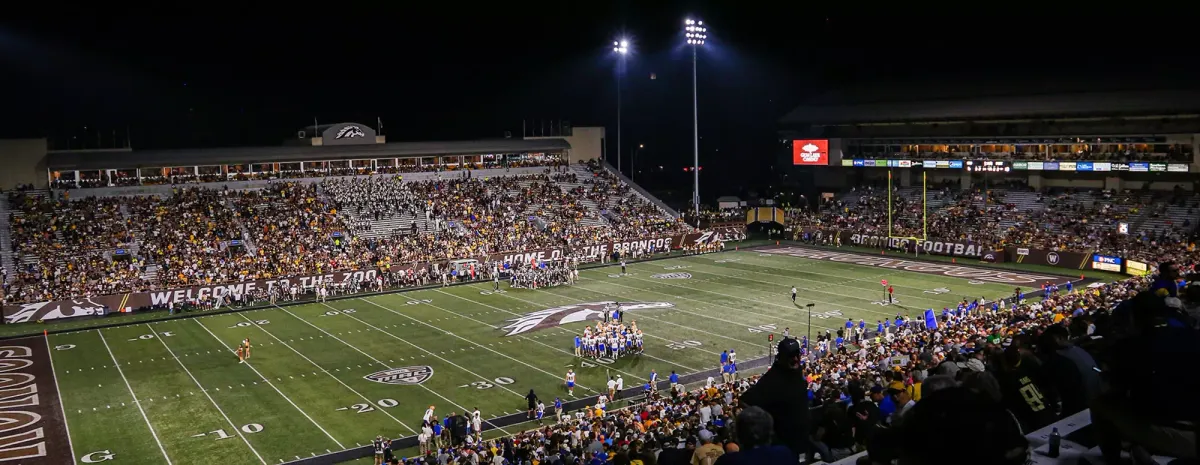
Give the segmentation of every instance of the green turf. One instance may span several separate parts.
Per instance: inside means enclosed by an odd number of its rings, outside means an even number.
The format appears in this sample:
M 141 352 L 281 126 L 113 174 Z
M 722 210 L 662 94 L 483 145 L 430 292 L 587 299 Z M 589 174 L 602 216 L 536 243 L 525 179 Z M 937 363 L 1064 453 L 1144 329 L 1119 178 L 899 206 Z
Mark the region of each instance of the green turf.
M 523 409 L 525 392 L 534 388 L 544 400 L 563 395 L 562 378 L 569 365 L 579 373 L 577 396 L 589 395 L 603 388 L 607 373 L 624 375 L 627 386 L 638 386 L 653 368 L 665 378 L 672 369 L 684 373 L 715 368 L 722 350 L 735 348 L 743 361 L 762 355 L 767 351 L 766 335 L 789 326 L 794 335 L 805 334 L 807 314 L 787 296 L 792 284 L 801 289 L 801 303 L 814 302 L 813 331 L 842 327 L 846 318 L 875 320 L 898 313 L 915 315 L 925 308 L 951 305 L 964 295 L 997 297 L 1009 294 L 1012 286 L 995 284 L 972 285 L 961 279 L 744 251 L 647 262 L 630 266 L 631 275 L 616 277 L 614 267 L 585 270 L 578 286 L 489 294 L 490 284 L 477 284 L 253 311 L 147 323 L 49 336 L 76 457 L 104 449 L 116 454 L 116 463 L 221 463 L 279 463 L 365 444 L 377 435 L 396 437 L 412 436 L 427 405 L 436 405 L 439 416 L 479 407 L 487 419 Z M 605 300 L 671 302 L 675 307 L 629 313 L 646 334 L 646 355 L 582 367 L 571 353 L 571 336 L 585 325 L 577 323 L 507 337 L 497 328 L 519 315 L 556 306 Z M 422 385 L 395 386 L 368 381 L 363 376 L 386 368 L 431 365 L 435 374 Z M 239 364 L 229 348 L 247 336 L 256 346 L 248 364 Z M 880 278 L 894 284 L 899 305 L 881 306 Z M 692 279 L 654 279 L 652 274 L 690 272 Z M 517 432 L 521 424 L 493 434 Z M 947 287 L 949 294 L 925 292 Z

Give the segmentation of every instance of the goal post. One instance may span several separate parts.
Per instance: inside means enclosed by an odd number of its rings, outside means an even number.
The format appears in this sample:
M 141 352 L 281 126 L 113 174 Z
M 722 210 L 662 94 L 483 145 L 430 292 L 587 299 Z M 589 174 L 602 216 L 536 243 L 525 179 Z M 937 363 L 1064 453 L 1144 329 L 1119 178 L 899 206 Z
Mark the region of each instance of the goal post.
M 887 206 L 888 236 L 890 242 L 893 239 L 900 239 L 912 241 L 917 244 L 914 244 L 914 254 L 919 256 L 919 247 L 916 245 L 927 240 L 928 236 L 928 220 L 927 193 L 927 173 L 922 169 L 922 187 L 921 191 L 922 213 L 922 237 L 910 236 L 898 236 L 894 234 L 893 219 L 893 177 L 892 170 L 889 168 L 887 178 L 887 194 L 888 202 Z

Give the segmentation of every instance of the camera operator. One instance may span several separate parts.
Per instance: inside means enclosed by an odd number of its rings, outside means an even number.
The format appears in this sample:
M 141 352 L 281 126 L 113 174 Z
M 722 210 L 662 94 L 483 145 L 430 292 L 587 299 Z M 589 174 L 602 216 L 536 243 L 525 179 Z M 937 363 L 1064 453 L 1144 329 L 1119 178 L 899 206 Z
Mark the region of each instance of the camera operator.
M 743 394 L 741 400 L 744 406 L 755 406 L 761 408 L 771 415 L 774 423 L 775 443 L 789 448 L 795 456 L 799 457 L 803 454 L 811 454 L 809 435 L 810 428 L 808 400 L 805 394 L 808 388 L 802 369 L 801 349 L 798 341 L 792 338 L 785 338 L 778 344 L 776 359 L 771 367 L 758 382 Z

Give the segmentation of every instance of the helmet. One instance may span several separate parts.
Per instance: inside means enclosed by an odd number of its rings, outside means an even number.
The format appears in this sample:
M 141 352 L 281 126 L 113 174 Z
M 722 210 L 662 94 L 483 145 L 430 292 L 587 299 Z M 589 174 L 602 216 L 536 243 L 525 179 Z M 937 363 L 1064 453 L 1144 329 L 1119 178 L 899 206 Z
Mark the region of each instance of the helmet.
M 800 345 L 798 341 L 792 338 L 785 338 L 780 341 L 777 347 L 777 351 L 778 357 L 791 357 L 799 355 L 801 351 Z

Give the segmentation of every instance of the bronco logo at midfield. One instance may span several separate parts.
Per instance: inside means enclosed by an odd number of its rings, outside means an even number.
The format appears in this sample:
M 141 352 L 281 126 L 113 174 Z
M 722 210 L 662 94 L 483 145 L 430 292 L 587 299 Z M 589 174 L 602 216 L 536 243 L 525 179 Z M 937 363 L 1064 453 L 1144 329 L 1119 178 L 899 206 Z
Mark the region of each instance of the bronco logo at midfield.
M 510 324 L 500 329 L 508 331 L 507 336 L 511 336 L 561 325 L 588 320 L 602 320 L 606 307 L 616 303 L 611 301 L 600 301 L 562 306 L 530 313 L 517 318 L 508 320 Z M 619 309 L 623 312 L 633 310 L 671 308 L 674 304 L 667 302 L 624 302 L 619 304 Z
M 431 378 L 433 374 L 433 370 L 431 366 L 411 366 L 407 367 L 394 368 L 370 374 L 364 377 L 365 379 L 376 382 L 385 384 L 402 385 L 416 385 L 421 384 Z

